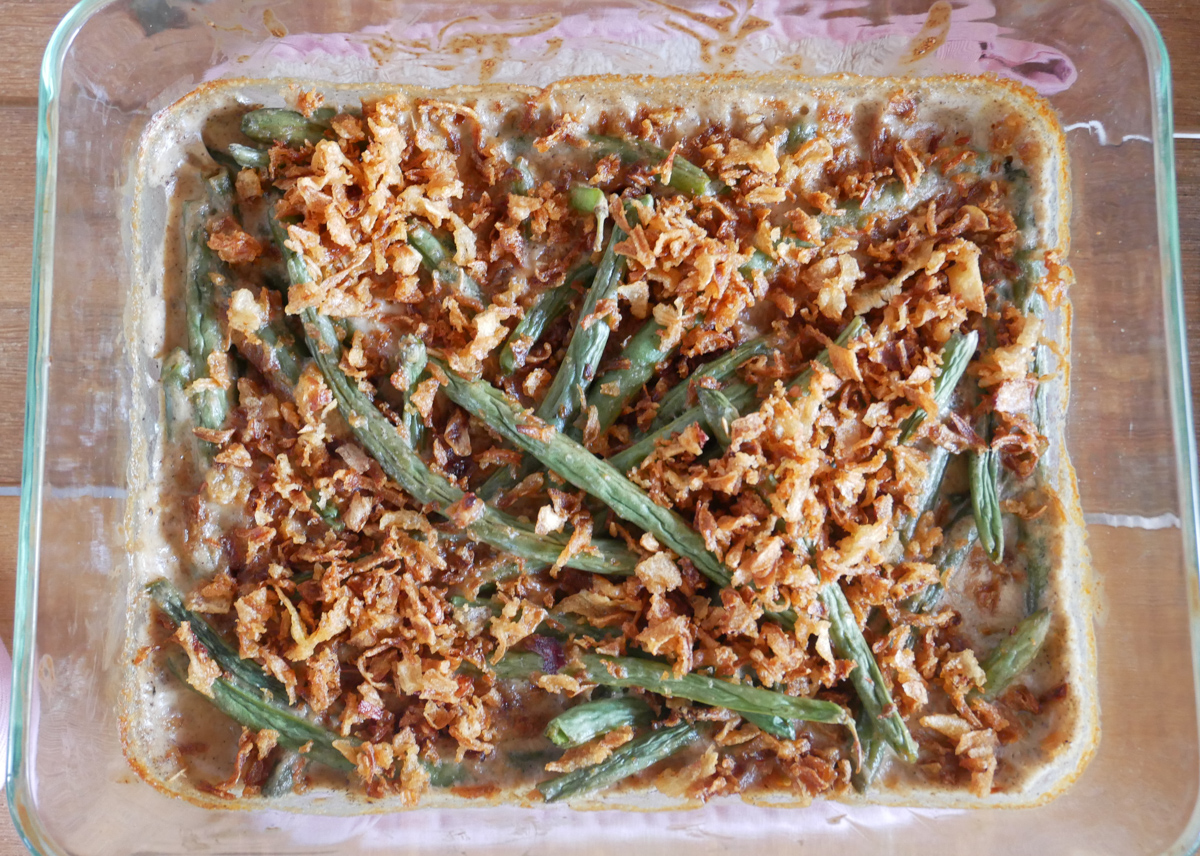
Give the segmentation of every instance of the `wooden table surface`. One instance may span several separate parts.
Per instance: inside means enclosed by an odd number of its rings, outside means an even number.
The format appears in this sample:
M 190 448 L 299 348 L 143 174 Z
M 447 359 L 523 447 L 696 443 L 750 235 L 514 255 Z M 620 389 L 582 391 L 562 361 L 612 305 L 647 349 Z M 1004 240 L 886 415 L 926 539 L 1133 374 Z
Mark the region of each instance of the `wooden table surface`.
M 0 127 L 5 127 L 7 144 L 0 151 L 0 172 L 8 187 L 9 203 L 0 207 L 0 234 L 8 237 L 0 243 L 0 403 L 0 477 L 0 637 L 11 652 L 16 551 L 28 325 L 31 254 L 35 188 L 35 149 L 38 71 L 44 48 L 60 18 L 74 5 L 74 0 L 0 0 Z M 1177 165 L 1184 276 L 1193 381 L 1200 379 L 1200 50 L 1200 3 L 1193 0 L 1142 0 L 1162 30 L 1173 62 Z M 5 809 L 0 817 L 0 856 L 16 856 L 25 852 Z

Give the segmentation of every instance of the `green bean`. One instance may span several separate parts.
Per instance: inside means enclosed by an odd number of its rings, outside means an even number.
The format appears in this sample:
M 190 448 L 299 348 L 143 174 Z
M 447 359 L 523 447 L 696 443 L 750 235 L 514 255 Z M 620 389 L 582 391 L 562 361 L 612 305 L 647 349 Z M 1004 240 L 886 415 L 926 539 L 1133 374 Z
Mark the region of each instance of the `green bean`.
M 546 737 L 557 746 L 570 747 L 581 745 L 610 732 L 626 726 L 639 727 L 651 724 L 654 717 L 652 710 L 644 700 L 636 697 L 613 697 L 584 703 L 571 708 L 551 720 L 545 730 Z
M 902 717 L 896 708 L 882 673 L 839 584 L 831 581 L 819 589 L 820 598 L 827 611 L 830 624 L 830 639 L 839 658 L 853 661 L 856 665 L 849 675 L 865 712 L 874 719 L 874 723 L 883 737 L 901 757 L 911 762 L 916 759 L 917 747 Z
M 1017 309 L 1024 315 L 1035 314 L 1042 314 L 1036 309 L 1035 304 L 1039 295 L 1037 285 L 1048 274 L 1044 262 L 1033 258 L 1030 252 L 1026 251 L 1019 254 L 1017 261 L 1020 273 L 1013 285 L 1013 302 Z
M 702 407 L 698 404 L 681 412 L 676 418 L 653 430 L 625 449 L 609 457 L 607 462 L 618 471 L 624 473 L 636 467 L 653 452 L 658 442 L 681 433 L 691 425 L 703 422 L 704 416 Z M 732 405 L 740 411 L 746 410 L 757 403 L 756 389 L 748 384 L 738 382 L 728 386 L 722 391 Z
M 1045 435 L 1048 413 L 1047 406 L 1047 383 L 1041 381 L 1041 377 L 1046 373 L 1048 360 L 1047 349 L 1040 344 L 1035 346 L 1032 372 L 1038 380 L 1034 396 L 1031 417 L 1035 427 L 1039 434 Z
M 627 237 L 623 230 L 614 225 L 591 287 L 588 291 L 581 307 L 577 326 L 551 387 L 538 411 L 540 418 L 560 428 L 578 411 L 582 395 L 587 392 L 611 332 L 604 318 L 595 316 L 602 303 L 614 298 L 626 270 L 626 258 L 615 253 L 615 247 Z M 630 204 L 627 208 L 627 217 L 634 226 L 638 221 L 637 208 Z M 652 204 L 648 196 L 639 201 L 646 206 Z
M 164 361 L 160 376 L 164 392 L 167 434 L 169 440 L 176 439 L 179 426 L 188 422 L 193 418 L 191 405 L 187 391 L 193 379 L 193 367 L 190 357 L 182 348 L 176 348 L 170 352 Z
M 432 471 L 359 387 L 339 367 L 341 345 L 330 321 L 310 308 L 302 313 L 308 346 L 351 430 L 367 452 L 378 461 L 385 474 L 421 504 L 434 506 L 443 514 L 452 506 L 463 507 L 466 494 L 445 477 Z M 530 525 L 481 502 L 482 508 L 479 518 L 464 527 L 472 536 L 505 554 L 547 565 L 555 563 L 567 545 L 567 538 L 553 535 L 539 536 Z M 638 561 L 637 555 L 619 542 L 609 539 L 592 539 L 589 552 L 577 554 L 566 562 L 567 566 L 602 574 L 631 574 Z M 307 268 L 289 265 L 289 270 L 304 277 L 292 283 L 307 281 Z
M 254 661 L 241 658 L 236 649 L 224 640 L 207 621 L 204 617 L 186 608 L 181 593 L 172 583 L 165 579 L 159 579 L 149 584 L 145 589 L 167 618 L 177 627 L 187 622 L 198 643 L 205 648 L 213 661 L 234 681 L 247 687 L 250 691 L 280 700 L 287 698 L 286 690 L 282 683 L 268 674 Z
M 571 304 L 578 293 L 577 286 L 579 282 L 593 278 L 596 272 L 595 265 L 586 264 L 577 268 L 568 275 L 562 284 L 541 293 L 527 311 L 508 337 L 500 353 L 499 362 L 503 374 L 510 375 L 519 367 L 523 365 L 530 350 L 537 343 L 548 328 L 560 317 L 569 310 Z
M 977 527 L 973 515 L 966 514 L 948 528 L 943 541 L 932 558 L 933 564 L 938 568 L 940 577 L 945 580 L 947 575 L 961 566 L 966 560 L 978 539 Z M 907 610 L 914 613 L 924 613 L 930 611 L 940 599 L 944 591 L 942 583 L 934 583 L 903 601 Z
M 344 525 L 341 519 L 341 510 L 335 501 L 323 499 L 320 491 L 314 488 L 308 492 L 312 505 L 313 511 L 327 523 L 332 530 L 340 532 L 344 530 Z
M 351 430 L 367 452 L 378 461 L 385 474 L 421 504 L 434 506 L 444 515 L 451 506 L 482 505 L 480 516 L 464 527 L 473 537 L 504 553 L 545 564 L 554 564 L 567 545 L 566 537 L 536 534 L 530 525 L 495 509 L 478 499 L 464 499 L 467 495 L 449 480 L 430 469 L 373 403 L 339 367 L 340 345 L 329 321 L 310 308 L 302 313 L 310 350 Z M 638 557 L 621 543 L 608 539 L 592 539 L 593 551 L 577 554 L 566 562 L 568 566 L 603 574 L 627 574 L 633 572 Z
M 907 189 L 901 181 L 895 179 L 865 201 L 858 199 L 850 199 L 841 203 L 842 214 L 817 216 L 822 228 L 822 238 L 829 239 L 839 228 L 850 227 L 861 229 L 865 227 L 870 216 L 899 210 L 906 213 L 913 210 L 936 196 L 943 189 L 942 175 L 935 169 L 926 169 L 911 189 Z M 967 167 L 968 171 L 977 172 L 979 168 Z
M 479 284 L 461 267 L 453 261 L 452 254 L 441 241 L 428 229 L 416 221 L 409 221 L 407 235 L 408 243 L 419 253 L 427 269 L 438 279 L 460 295 L 481 305 L 486 305 L 487 301 Z
M 616 749 L 606 760 L 592 766 L 579 769 L 538 784 L 537 788 L 548 803 L 568 799 L 613 785 L 648 768 L 681 750 L 699 735 L 693 724 L 682 724 L 649 733 L 633 740 Z
M 902 542 L 906 544 L 913 538 L 919 521 L 925 513 L 934 510 L 938 500 L 948 465 L 952 456 L 950 452 L 942 447 L 934 445 L 930 451 L 925 478 L 917 498 L 917 511 L 911 515 L 904 515 L 899 526 Z
M 730 710 L 739 713 L 853 727 L 853 720 L 844 708 L 833 702 L 793 696 L 743 683 L 739 684 L 694 672 L 674 678 L 670 665 L 640 658 L 584 654 L 564 667 L 565 673 L 603 686 L 642 689 L 670 698 L 679 698 Z M 497 678 L 527 680 L 543 672 L 543 659 L 535 653 L 511 652 L 493 667 Z
M 718 383 L 722 383 L 734 374 L 742 365 L 759 356 L 767 356 L 775 350 L 768 338 L 759 336 L 746 342 L 718 358 L 696 369 L 686 381 L 677 384 L 670 389 L 659 402 L 652 428 L 657 430 L 672 421 L 686 410 L 689 388 L 691 384 L 702 379 L 711 379 Z
M 1047 587 L 1051 568 L 1045 532 L 1038 521 L 1026 521 L 1022 519 L 1019 522 L 1020 545 L 1023 549 L 1026 577 L 1025 606 L 1027 614 L 1032 614 L 1040 608 L 1043 593 Z
M 972 450 L 968 456 L 972 506 L 981 545 L 994 563 L 1001 561 L 1004 551 L 1003 519 L 999 499 L 999 454 L 989 449 L 984 451 Z
M 1012 684 L 1033 662 L 1043 645 L 1052 620 L 1049 610 L 1039 610 L 1020 622 L 1013 630 L 980 664 L 986 678 L 982 696 L 988 699 L 995 698 Z
M 739 267 L 739 271 L 745 279 L 750 279 L 755 271 L 761 272 L 765 274 L 772 272 L 777 266 L 776 259 L 756 248 L 752 251 L 749 259 Z M 802 248 L 815 248 L 818 244 L 795 238 L 783 238 L 775 244 L 776 251 L 785 246 L 794 246 Z
M 189 351 L 193 372 L 197 379 L 209 379 L 209 356 L 224 353 L 224 332 L 218 308 L 218 292 L 228 291 L 228 273 L 207 245 L 208 235 L 205 223 L 212 210 L 210 206 L 189 203 L 184 206 L 184 227 L 187 234 L 187 285 L 185 296 Z M 223 429 L 233 404 L 233 390 L 231 382 L 228 388 L 196 390 L 192 395 L 195 420 L 200 427 L 215 430 Z M 211 456 L 212 444 L 204 444 L 205 457 Z
M 565 640 L 572 636 L 599 639 L 622 634 L 619 628 L 602 628 L 593 626 L 564 613 L 548 611 L 546 617 L 536 630 L 537 634 Z M 485 609 L 492 617 L 502 614 L 503 605 L 496 600 L 472 600 L 454 594 L 448 599 L 456 608 L 477 609 Z
M 234 681 L 218 678 L 211 685 L 211 696 L 206 696 L 217 709 L 243 726 L 256 731 L 269 730 L 276 732 L 279 745 L 298 751 L 305 747 L 304 758 L 344 772 L 352 772 L 356 766 L 334 747 L 335 741 L 346 739 L 311 722 L 292 709 L 267 701 L 253 691 Z M 167 661 L 167 667 L 176 678 L 186 683 L 187 668 L 181 658 L 170 657 Z M 349 738 L 351 744 L 359 742 Z
M 576 441 L 532 416 L 509 400 L 503 392 L 482 381 L 470 381 L 457 374 L 447 364 L 436 361 L 446 379 L 443 389 L 450 399 L 489 426 L 511 444 L 538 459 L 547 468 L 606 504 L 620 517 L 645 529 L 681 556 L 691 561 L 697 570 L 722 587 L 729 585 L 730 575 L 721 562 L 705 548 L 703 539 L 676 512 L 658 505 L 642 490 L 604 460 L 598 458 Z
M 626 270 L 626 258 L 615 253 L 615 246 L 625 239 L 625 233 L 614 224 L 591 287 L 584 297 L 575 329 L 551 386 L 535 412 L 538 419 L 559 430 L 576 415 L 587 394 L 611 331 L 605 318 L 597 316 L 598 309 L 614 297 Z M 537 469 L 537 461 L 526 455 L 513 474 L 508 468 L 501 468 L 486 480 L 477 493 L 488 501 L 518 483 Z M 637 208 L 629 204 L 626 215 L 633 225 L 637 222 Z M 642 204 L 650 205 L 650 197 L 643 197 Z
M 626 405 L 646 384 L 659 364 L 674 353 L 677 346 L 664 348 L 662 338 L 663 326 L 651 318 L 644 323 L 626 344 L 621 354 L 618 367 L 606 372 L 593 383 L 588 404 L 596 409 L 600 433 L 602 434 L 617 421 Z
M 861 793 L 866 792 L 877 776 L 887 755 L 888 742 L 883 738 L 875 724 L 875 720 L 863 709 L 856 718 L 857 729 L 862 749 L 862 757 L 859 765 L 852 775 L 851 781 L 856 790 Z
M 591 134 L 587 136 L 588 141 L 604 154 L 617 154 L 625 164 L 646 160 L 655 165 L 662 163 L 666 159 L 668 152 L 650 143 L 638 140 L 630 141 L 615 137 Z M 670 179 L 666 184 L 684 193 L 694 196 L 701 196 L 718 193 L 726 187 L 722 181 L 710 178 L 702 169 L 677 154 L 673 159 Z
M 604 193 L 600 188 L 588 185 L 575 184 L 569 189 L 568 196 L 569 205 L 575 210 L 581 213 L 590 214 L 603 204 L 605 199 Z
M 788 129 L 788 135 L 784 144 L 785 150 L 789 154 L 797 152 L 801 146 L 815 138 L 816 134 L 815 123 L 805 118 L 800 118 L 791 124 Z
M 676 435 L 691 425 L 703 421 L 703 409 L 698 405 L 680 412 L 673 420 L 661 425 L 656 422 L 649 434 L 645 435 L 627 448 L 609 458 L 608 463 L 622 473 L 627 472 L 640 464 L 654 449 L 658 441 Z M 724 395 L 739 412 L 745 412 L 757 402 L 756 390 L 748 384 L 736 383 L 730 385 L 723 390 Z M 865 329 L 865 324 L 860 317 L 855 317 L 837 338 L 836 344 L 843 347 Z M 813 375 L 811 366 L 786 383 L 785 389 L 801 388 L 807 389 Z M 828 350 L 823 350 L 814 360 L 827 368 L 831 365 Z M 677 389 L 684 388 L 684 402 L 686 402 L 686 385 L 680 384 L 669 393 L 660 404 L 660 419 L 663 406 Z M 700 371 L 695 372 L 696 376 L 703 376 Z M 670 407 L 675 407 L 672 401 Z
M 726 395 L 719 391 L 702 387 L 698 391 L 699 402 L 706 424 L 722 449 L 728 449 L 732 442 L 731 429 L 733 422 L 740 418 L 740 413 Z
M 527 159 L 523 157 L 517 157 L 513 162 L 513 168 L 517 174 L 517 178 L 513 184 L 513 189 L 516 194 L 526 196 L 530 195 L 537 187 L 536 179 Z
M 966 370 L 977 348 L 979 336 L 976 330 L 965 335 L 956 331 L 943 347 L 941 358 L 941 371 L 934 383 L 934 400 L 938 409 L 939 418 L 944 415 L 954 391 Z M 919 407 L 902 424 L 897 444 L 907 443 L 928 415 Z
M 261 795 L 265 798 L 271 799 L 283 797 L 293 792 L 299 772 L 299 766 L 303 757 L 297 752 L 286 748 L 269 775 L 261 790 Z
M 754 713 L 741 713 L 742 718 L 754 725 L 764 732 L 780 739 L 795 740 L 797 736 L 797 731 L 795 722 L 779 716 Z
M 243 357 L 258 370 L 276 392 L 289 397 L 299 378 L 302 364 L 298 350 L 294 347 L 294 337 L 288 328 L 285 316 L 279 309 L 273 307 L 267 322 L 255 333 L 254 338 L 234 335 L 234 344 Z
M 287 226 L 296 224 L 297 218 L 278 219 L 273 203 L 270 207 L 269 224 L 272 237 L 284 260 L 289 281 L 293 284 L 307 282 L 311 279 L 306 263 L 302 256 L 287 246 L 285 242 L 289 239 Z
M 231 143 L 228 147 L 228 155 L 237 166 L 243 168 L 265 169 L 270 166 L 270 157 L 269 152 L 235 143 Z
M 404 403 L 401 424 L 410 448 L 417 450 L 421 449 L 425 440 L 425 427 L 420 414 L 411 399 L 414 389 L 425 372 L 427 361 L 427 353 L 424 343 L 416 337 L 410 335 L 402 338 L 398 350 L 399 366 L 393 376 L 399 390 L 404 396 Z
M 323 122 L 307 118 L 295 111 L 279 108 L 261 108 L 247 113 L 243 116 L 241 126 L 242 133 L 253 140 L 266 143 L 281 143 L 293 147 L 300 147 L 306 143 L 315 144 L 324 138 L 328 127 L 328 121 Z
M 754 249 L 751 254 L 749 259 L 739 267 L 739 271 L 745 278 L 749 278 L 754 271 L 766 273 L 775 267 L 775 260 L 770 256 L 758 249 Z

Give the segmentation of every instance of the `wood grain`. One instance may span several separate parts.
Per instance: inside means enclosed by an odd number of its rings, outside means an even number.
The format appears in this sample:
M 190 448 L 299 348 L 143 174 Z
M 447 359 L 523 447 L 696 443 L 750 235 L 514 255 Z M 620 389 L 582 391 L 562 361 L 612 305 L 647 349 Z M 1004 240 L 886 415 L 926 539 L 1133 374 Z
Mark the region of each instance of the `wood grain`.
M 24 400 L 27 354 L 34 201 L 35 197 L 37 111 L 33 106 L 0 106 L 0 127 L 5 127 L 9 142 L 0 153 L 0 174 L 10 176 L 5 193 L 12 204 L 0 206 L 0 233 L 7 238 L 0 243 L 0 386 L 0 401 L 12 402 L 14 406 L 0 407 L 0 487 L 20 484 L 24 408 L 20 406 Z
M 38 74 L 44 48 L 59 20 L 74 6 L 73 0 L 0 0 L 4 37 L 0 42 L 0 122 L 6 131 L 6 145 L 0 148 L 0 174 L 5 178 L 5 202 L 0 211 L 0 331 L 0 401 L 7 403 L 0 410 L 0 489 L 19 485 L 34 201 Z M 1177 131 L 1200 136 L 1200 3 L 1193 0 L 1146 0 L 1145 7 L 1161 29 L 1173 61 L 1174 99 Z M 1190 361 L 1193 380 L 1200 377 L 1200 141 L 1180 140 L 1176 145 L 1186 308 L 1192 352 Z M 18 516 L 18 499 L 0 495 L 0 595 L 0 638 L 11 647 Z M 0 856 L 15 856 L 25 851 L 5 811 L 0 806 Z
M 74 0 L 3 0 L 0 4 L 0 19 L 3 23 L 4 38 L 0 40 L 0 105 L 20 104 L 35 105 L 38 95 L 39 69 L 45 47 L 58 23 L 75 4 Z

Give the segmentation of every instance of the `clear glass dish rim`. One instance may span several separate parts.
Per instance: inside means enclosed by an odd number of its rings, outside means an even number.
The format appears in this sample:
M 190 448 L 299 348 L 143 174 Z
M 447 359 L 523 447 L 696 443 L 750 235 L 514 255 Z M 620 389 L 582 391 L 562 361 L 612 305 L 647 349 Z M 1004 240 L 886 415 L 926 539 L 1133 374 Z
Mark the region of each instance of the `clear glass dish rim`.
M 38 576 L 38 550 L 47 411 L 46 385 L 50 336 L 49 312 L 53 291 L 53 228 L 55 213 L 56 166 L 51 157 L 58 141 L 57 106 L 65 57 L 76 35 L 93 14 L 121 0 L 80 0 L 60 22 L 48 43 L 40 66 L 36 155 L 35 219 L 32 248 L 29 336 L 14 615 L 13 670 L 5 791 L 11 820 L 27 850 L 37 856 L 54 856 L 53 842 L 40 835 L 36 813 L 25 813 L 18 787 L 24 772 L 28 703 L 35 674 L 34 654 Z M 1179 485 L 1179 505 L 1184 562 L 1187 571 L 1193 663 L 1200 663 L 1200 499 L 1182 281 L 1182 269 L 1174 151 L 1174 125 L 1170 60 L 1159 27 L 1137 0 L 1106 0 L 1135 31 L 1146 54 L 1152 94 L 1151 116 L 1154 148 L 1156 202 L 1172 421 Z M 1200 853 L 1200 800 L 1170 853 L 1186 854 Z M 1200 710 L 1200 674 L 1195 674 L 1193 688 Z

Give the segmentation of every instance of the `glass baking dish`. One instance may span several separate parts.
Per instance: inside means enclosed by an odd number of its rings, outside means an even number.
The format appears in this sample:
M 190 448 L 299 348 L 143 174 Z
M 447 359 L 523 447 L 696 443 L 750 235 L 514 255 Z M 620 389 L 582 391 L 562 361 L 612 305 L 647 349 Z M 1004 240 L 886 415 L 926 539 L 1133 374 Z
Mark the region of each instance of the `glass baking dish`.
M 33 851 L 42 854 L 468 852 L 652 852 L 683 844 L 695 853 L 800 848 L 847 854 L 954 852 L 1192 853 L 1200 842 L 1200 748 L 1194 651 L 1200 638 L 1197 585 L 1196 467 L 1182 310 L 1168 63 L 1162 41 L 1147 15 L 1132 0 L 1028 0 L 1004 4 L 845 0 L 797 4 L 777 0 L 722 0 L 677 7 L 652 0 L 479 0 L 470 4 L 400 0 L 195 0 L 87 0 L 66 17 L 49 45 L 42 71 L 35 245 L 8 792 L 14 822 Z M 130 462 L 147 451 L 134 445 L 129 420 L 148 417 L 127 339 L 137 307 L 130 305 L 135 221 L 153 220 L 153 212 L 131 210 L 133 171 L 142 132 L 158 111 L 207 80 L 295 77 L 334 82 L 400 81 L 438 86 L 485 81 L 543 84 L 567 75 L 605 73 L 769 72 L 911 75 L 993 72 L 1031 84 L 1060 111 L 1072 164 L 1073 351 L 1067 436 L 1093 560 L 1102 734 L 1097 753 L 1077 783 L 1059 798 L 1032 809 L 959 811 L 818 804 L 806 809 L 764 808 L 727 800 L 689 811 L 646 813 L 498 807 L 342 817 L 204 810 L 149 788 L 125 762 L 117 724 L 128 604 L 127 490 Z

